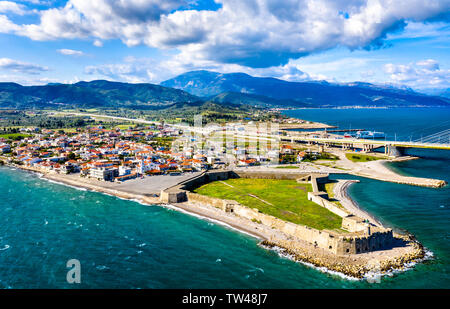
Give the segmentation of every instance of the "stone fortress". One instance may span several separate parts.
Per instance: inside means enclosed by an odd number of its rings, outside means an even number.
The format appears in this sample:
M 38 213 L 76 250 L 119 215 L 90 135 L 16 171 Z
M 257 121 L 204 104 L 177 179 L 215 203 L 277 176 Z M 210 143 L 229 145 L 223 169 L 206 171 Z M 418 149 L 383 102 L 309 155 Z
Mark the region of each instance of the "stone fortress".
M 357 216 L 329 201 L 327 193 L 319 191 L 318 183 L 328 183 L 328 174 L 283 173 L 277 172 L 243 171 L 221 171 L 219 172 L 206 172 L 198 176 L 161 191 L 160 199 L 161 203 L 176 203 L 189 202 L 212 206 L 230 214 L 256 222 L 270 228 L 278 230 L 289 236 L 302 240 L 316 247 L 337 255 L 344 255 L 357 254 L 380 250 L 389 249 L 394 240 L 393 229 L 386 228 L 368 221 Z M 278 218 L 262 213 L 256 209 L 250 208 L 232 200 L 226 200 L 193 193 L 192 190 L 209 182 L 239 177 L 244 178 L 275 179 L 290 179 L 302 183 L 308 182 L 312 184 L 313 191 L 308 193 L 308 199 L 342 217 L 342 226 L 340 231 L 319 230 L 306 226 L 284 221 Z

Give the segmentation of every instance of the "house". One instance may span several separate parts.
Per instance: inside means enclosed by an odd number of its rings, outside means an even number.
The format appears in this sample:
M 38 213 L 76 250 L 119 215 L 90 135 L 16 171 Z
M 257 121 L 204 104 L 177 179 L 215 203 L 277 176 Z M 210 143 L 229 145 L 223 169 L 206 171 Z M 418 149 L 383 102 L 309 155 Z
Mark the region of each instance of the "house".
M 120 167 L 119 165 L 119 177 L 121 176 L 130 175 L 131 173 L 131 168 L 126 166 L 121 165 Z
M 297 158 L 297 162 L 298 162 L 302 161 L 305 156 L 306 156 L 306 152 L 302 151 L 298 153 Z
M 137 173 L 130 173 L 125 175 L 124 175 L 116 177 L 115 176 L 115 181 L 117 182 L 121 182 L 129 179 L 133 179 L 137 177 Z
M 37 157 L 32 157 L 34 158 L 29 158 L 23 161 L 25 165 L 29 166 L 33 166 L 34 164 L 42 161 L 43 160 Z
M 119 170 L 118 168 L 110 167 L 96 167 L 90 169 L 89 176 L 92 178 L 98 179 L 99 180 L 110 181 L 114 180 L 114 178 L 119 176 Z
M 10 145 L 5 143 L 6 144 L 2 143 L 0 145 L 0 153 L 7 153 L 11 152 L 11 148 Z
M 251 166 L 255 165 L 257 161 L 255 160 L 257 159 L 241 159 L 243 160 L 239 160 L 237 165 L 240 166 Z
M 281 152 L 283 154 L 292 154 L 293 152 L 293 147 L 289 145 L 282 145 Z

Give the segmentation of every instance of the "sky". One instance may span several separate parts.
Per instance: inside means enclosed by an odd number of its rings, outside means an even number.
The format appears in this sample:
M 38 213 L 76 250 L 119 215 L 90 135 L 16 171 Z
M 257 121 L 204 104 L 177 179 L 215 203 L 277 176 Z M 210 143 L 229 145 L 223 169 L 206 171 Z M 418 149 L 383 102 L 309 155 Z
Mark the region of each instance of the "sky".
M 69 83 L 99 79 L 136 83 L 144 82 L 157 83 L 191 70 L 208 70 L 225 73 L 242 72 L 255 76 L 269 76 L 291 81 L 325 80 L 330 82 L 347 83 L 356 81 L 410 88 L 421 92 L 437 94 L 450 87 L 450 0 L 22 0 L 18 1 L 0 1 L 0 82 L 15 82 L 25 85 L 38 85 L 56 82 Z

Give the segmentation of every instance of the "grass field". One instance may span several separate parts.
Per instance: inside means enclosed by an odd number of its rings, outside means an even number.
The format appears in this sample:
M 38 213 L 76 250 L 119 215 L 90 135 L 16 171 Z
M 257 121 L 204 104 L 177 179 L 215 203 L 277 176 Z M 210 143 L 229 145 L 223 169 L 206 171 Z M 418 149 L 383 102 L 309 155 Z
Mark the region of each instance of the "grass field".
M 134 128 L 136 125 L 137 124 L 133 124 L 129 123 L 130 124 L 120 124 L 115 126 L 115 128 L 118 128 L 122 130 L 126 130 L 130 128 Z
M 343 220 L 338 216 L 326 209 L 312 202 L 307 199 L 307 192 L 312 191 L 311 184 L 300 184 L 293 180 L 250 179 L 239 178 L 222 181 L 216 181 L 197 188 L 194 192 L 200 194 L 218 198 L 234 200 L 250 208 L 256 208 L 263 213 L 277 217 L 283 220 L 307 226 L 321 230 L 326 229 L 339 229 Z
M 377 160 L 384 159 L 384 158 L 371 155 L 360 154 L 346 153 L 346 158 L 354 162 L 367 162 Z
M 30 137 L 31 135 L 19 133 L 12 133 L 8 134 L 0 134 L 0 138 L 3 138 L 11 140 L 20 140 L 26 137 Z

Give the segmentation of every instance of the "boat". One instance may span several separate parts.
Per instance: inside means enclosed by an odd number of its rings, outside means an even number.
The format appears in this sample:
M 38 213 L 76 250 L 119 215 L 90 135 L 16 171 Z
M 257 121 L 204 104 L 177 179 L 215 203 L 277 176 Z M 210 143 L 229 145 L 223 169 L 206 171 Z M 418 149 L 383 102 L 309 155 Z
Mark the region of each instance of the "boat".
M 368 131 L 357 131 L 356 134 L 356 138 L 365 139 L 376 139 L 385 138 L 385 136 L 386 136 L 384 132 Z

